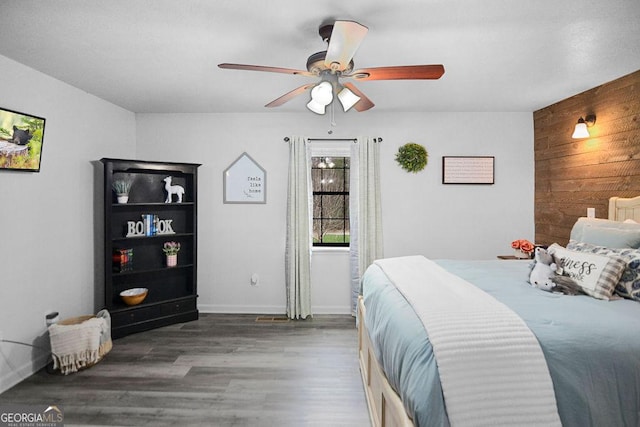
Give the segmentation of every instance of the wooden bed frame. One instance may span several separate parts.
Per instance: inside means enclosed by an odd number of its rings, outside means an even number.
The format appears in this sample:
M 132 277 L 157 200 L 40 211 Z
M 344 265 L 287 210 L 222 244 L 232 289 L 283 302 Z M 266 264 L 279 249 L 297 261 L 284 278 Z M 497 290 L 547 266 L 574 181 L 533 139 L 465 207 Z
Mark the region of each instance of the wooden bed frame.
M 360 368 L 372 425 L 376 427 L 414 427 L 413 423 L 407 414 L 400 398 L 390 385 L 374 353 L 365 321 L 366 309 L 361 295 L 358 300 L 358 348 Z
M 406 412 L 400 398 L 389 383 L 373 351 L 369 333 L 365 323 L 366 308 L 361 295 L 358 301 L 358 353 L 361 373 L 367 401 L 371 422 L 374 427 L 414 427 L 413 422 Z M 640 196 L 631 198 L 610 197 L 609 202 L 609 220 L 624 221 L 628 219 L 640 222 Z
M 608 219 L 616 221 L 623 221 L 630 219 L 640 223 L 640 196 L 632 198 L 627 198 L 611 197 L 609 200 L 609 208 Z

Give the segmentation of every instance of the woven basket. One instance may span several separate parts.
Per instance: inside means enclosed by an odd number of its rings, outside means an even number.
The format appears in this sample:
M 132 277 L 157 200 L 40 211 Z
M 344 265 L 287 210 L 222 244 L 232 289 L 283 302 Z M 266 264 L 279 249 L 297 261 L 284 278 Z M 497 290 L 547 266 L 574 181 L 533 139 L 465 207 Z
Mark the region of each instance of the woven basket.
M 81 316 L 78 316 L 65 319 L 57 322 L 58 325 L 67 326 L 80 324 L 88 320 L 97 317 L 94 315 L 85 315 Z M 90 362 L 85 365 L 78 370 L 80 371 L 94 366 L 102 360 L 107 353 L 111 351 L 112 347 L 112 342 L 110 338 L 109 340 L 102 345 L 101 346 L 100 350 L 102 354 L 99 357 L 95 362 Z
M 96 317 L 95 315 L 86 315 L 82 316 L 79 316 L 61 320 L 57 322 L 57 324 L 62 325 L 73 325 L 80 324 L 85 321 L 90 319 Z

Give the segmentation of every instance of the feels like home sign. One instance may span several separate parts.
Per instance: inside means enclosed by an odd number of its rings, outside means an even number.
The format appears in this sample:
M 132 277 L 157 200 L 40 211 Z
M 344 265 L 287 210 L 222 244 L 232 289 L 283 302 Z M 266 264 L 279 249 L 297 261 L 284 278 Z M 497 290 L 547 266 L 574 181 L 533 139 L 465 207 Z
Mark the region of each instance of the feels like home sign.
M 233 162 L 223 173 L 224 189 L 224 203 L 266 203 L 266 171 L 245 152 L 240 157 Z

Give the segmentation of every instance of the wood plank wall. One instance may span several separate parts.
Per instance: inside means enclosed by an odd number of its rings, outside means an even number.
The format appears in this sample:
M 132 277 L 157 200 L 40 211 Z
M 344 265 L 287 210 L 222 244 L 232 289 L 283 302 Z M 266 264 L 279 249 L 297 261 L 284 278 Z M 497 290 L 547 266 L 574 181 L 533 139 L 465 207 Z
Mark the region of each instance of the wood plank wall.
M 564 245 L 568 242 L 570 231 L 577 218 L 586 216 L 587 207 L 594 207 L 598 218 L 608 218 L 608 200 L 610 196 L 631 197 L 640 195 L 640 70 L 534 112 L 535 188 L 535 243 L 540 244 L 549 244 L 556 242 Z M 596 122 L 589 130 L 591 136 L 587 139 L 572 139 L 571 135 L 578 119 L 589 114 L 596 114 Z

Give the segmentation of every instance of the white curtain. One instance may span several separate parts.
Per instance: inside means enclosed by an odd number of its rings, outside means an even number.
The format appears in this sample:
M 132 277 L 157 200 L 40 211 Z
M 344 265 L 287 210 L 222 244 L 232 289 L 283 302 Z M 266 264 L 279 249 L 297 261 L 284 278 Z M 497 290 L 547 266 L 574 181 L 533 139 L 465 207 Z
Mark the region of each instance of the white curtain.
M 361 276 L 369 265 L 375 260 L 383 257 L 383 252 L 379 166 L 379 144 L 373 137 L 358 137 L 351 150 L 350 205 L 350 258 L 351 280 L 351 310 L 355 317 L 359 292 Z
M 311 178 L 311 163 L 310 152 L 306 138 L 294 136 L 289 138 L 289 161 L 288 184 L 287 213 L 287 229 L 285 259 L 287 303 L 287 314 L 289 318 L 294 319 L 298 318 L 303 319 L 311 315 L 311 252 L 312 230 L 311 223 L 312 219 Z

